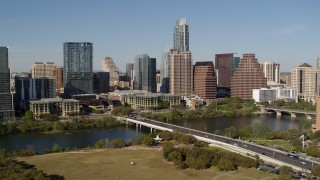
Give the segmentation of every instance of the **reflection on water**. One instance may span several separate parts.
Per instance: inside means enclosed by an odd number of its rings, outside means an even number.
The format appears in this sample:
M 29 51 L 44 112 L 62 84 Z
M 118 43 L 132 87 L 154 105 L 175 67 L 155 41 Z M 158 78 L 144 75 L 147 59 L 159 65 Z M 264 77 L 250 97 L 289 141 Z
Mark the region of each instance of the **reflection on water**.
M 276 116 L 264 115 L 260 116 L 242 117 L 221 117 L 209 119 L 189 120 L 187 120 L 183 122 L 177 123 L 182 126 L 186 126 L 190 128 L 197 129 L 203 131 L 205 130 L 212 133 L 217 129 L 221 130 L 225 130 L 224 129 L 232 126 L 238 129 L 254 123 L 264 124 L 268 126 L 270 128 L 274 130 L 281 130 L 283 131 L 291 129 L 301 129 L 304 122 L 305 121 L 310 121 L 304 116 L 298 116 L 294 119 L 291 119 L 291 117 L 287 115 L 281 116 L 283 117 L 277 118 Z
M 0 136 L 0 149 L 5 148 L 9 152 L 16 150 L 27 149 L 32 149 L 37 152 L 42 152 L 46 149 L 51 149 L 54 143 L 57 143 L 60 147 L 65 148 L 84 148 L 90 146 L 94 146 L 95 142 L 101 139 L 106 139 L 111 140 L 115 138 L 120 138 L 126 141 L 137 137 L 146 133 L 142 131 L 136 131 L 135 128 L 123 126 L 107 129 L 101 129 L 87 130 L 77 131 L 58 133 L 25 133 L 8 135 Z

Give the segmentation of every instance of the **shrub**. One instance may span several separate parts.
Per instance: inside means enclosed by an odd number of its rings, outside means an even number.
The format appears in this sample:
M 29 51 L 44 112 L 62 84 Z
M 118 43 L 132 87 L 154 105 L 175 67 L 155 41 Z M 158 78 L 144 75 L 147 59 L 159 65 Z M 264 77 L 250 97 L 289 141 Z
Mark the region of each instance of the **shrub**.
M 127 146 L 126 145 L 124 141 L 118 138 L 116 138 L 112 140 L 111 143 L 112 147 L 115 148 L 119 148 Z
M 231 161 L 227 159 L 220 159 L 218 163 L 218 168 L 221 170 L 227 170 L 225 171 L 231 170 L 235 170 L 236 168 L 232 161 Z

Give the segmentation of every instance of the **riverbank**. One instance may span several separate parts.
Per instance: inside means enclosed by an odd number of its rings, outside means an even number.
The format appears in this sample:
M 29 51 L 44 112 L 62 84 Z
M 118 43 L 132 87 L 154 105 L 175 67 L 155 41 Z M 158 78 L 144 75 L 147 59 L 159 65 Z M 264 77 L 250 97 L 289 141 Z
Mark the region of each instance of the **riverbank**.
M 169 179 L 182 179 L 186 180 L 197 179 L 237 179 L 241 178 L 248 179 L 271 179 L 275 177 L 268 173 L 258 171 L 255 169 L 250 169 L 240 168 L 236 171 L 229 172 L 219 171 L 214 167 L 203 170 L 186 169 L 184 170 L 176 169 L 172 163 L 163 159 L 161 148 L 155 147 L 132 146 L 120 149 L 94 149 L 69 152 L 57 153 L 36 156 L 19 158 L 17 159 L 33 165 L 48 174 L 58 174 L 66 179 L 152 179 L 156 180 Z M 131 165 L 131 161 L 135 163 L 135 165 Z

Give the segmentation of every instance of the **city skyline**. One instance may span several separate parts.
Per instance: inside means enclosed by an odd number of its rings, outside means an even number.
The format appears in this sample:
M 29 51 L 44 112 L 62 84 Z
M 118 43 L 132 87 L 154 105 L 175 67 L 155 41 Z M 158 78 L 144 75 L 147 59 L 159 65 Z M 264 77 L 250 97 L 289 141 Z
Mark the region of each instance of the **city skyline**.
M 29 71 L 34 62 L 43 61 L 55 62 L 58 66 L 63 66 L 63 42 L 90 42 L 94 44 L 93 70 L 97 71 L 101 70 L 101 59 L 107 56 L 112 57 L 121 71 L 125 71 L 125 64 L 132 62 L 137 54 L 147 54 L 157 59 L 157 69 L 160 69 L 162 53 L 168 45 L 173 46 L 172 34 L 175 21 L 180 18 L 186 18 L 190 29 L 190 49 L 194 58 L 193 62 L 202 61 L 214 61 L 214 54 L 227 53 L 236 53 L 239 58 L 245 53 L 255 53 L 260 62 L 273 61 L 281 63 L 281 72 L 287 72 L 305 62 L 315 67 L 316 58 L 320 56 L 318 45 L 320 38 L 318 34 L 320 23 L 317 19 L 317 8 L 320 4 L 317 0 L 306 3 L 301 1 L 277 1 L 259 2 L 248 0 L 239 2 L 235 1 L 220 2 L 216 1 L 205 1 L 198 3 L 191 1 L 172 1 L 151 2 L 142 0 L 137 2 L 123 1 L 91 2 L 77 1 L 77 8 L 71 8 L 75 1 L 63 1 L 45 2 L 34 0 L 29 2 L 19 1 L 19 7 L 17 2 L 4 1 L 0 9 L 0 22 L 2 26 L 0 37 L 0 46 L 9 46 L 9 59 L 11 71 Z M 177 7 L 184 11 L 177 11 Z M 147 29 L 141 27 L 152 27 Z M 170 6 L 166 5 L 170 2 Z

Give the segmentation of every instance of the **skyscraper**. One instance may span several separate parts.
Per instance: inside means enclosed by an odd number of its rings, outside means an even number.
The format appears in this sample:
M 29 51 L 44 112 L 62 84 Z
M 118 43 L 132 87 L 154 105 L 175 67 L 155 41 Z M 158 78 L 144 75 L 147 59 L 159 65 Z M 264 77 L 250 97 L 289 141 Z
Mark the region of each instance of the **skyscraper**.
M 213 62 L 209 61 L 205 62 L 196 62 L 193 73 L 193 93 L 197 95 L 201 98 L 208 104 L 214 99 L 216 99 L 217 86 L 215 72 Z
M 246 99 L 251 99 L 253 94 L 252 90 L 255 89 L 266 88 L 267 86 L 267 80 L 264 76 L 264 74 L 261 68 L 260 69 L 260 65 L 255 57 L 255 54 L 243 54 L 243 58 L 241 59 L 235 72 L 231 78 L 230 87 L 231 93 L 231 97 L 238 97 Z
M 31 73 L 32 71 L 32 78 L 50 77 L 52 77 L 54 76 L 53 72 L 56 68 L 56 65 L 52 62 L 47 62 L 45 63 L 41 62 L 37 62 L 32 65 Z
M 88 42 L 65 42 L 64 45 L 64 81 L 65 87 L 64 91 L 67 97 L 76 94 L 84 94 L 93 92 L 93 44 Z
M 54 77 L 48 78 L 43 77 L 41 78 L 21 77 L 16 76 L 15 79 L 15 87 L 16 91 L 15 104 L 15 109 L 19 111 L 20 110 L 25 110 L 28 108 L 30 100 L 34 100 L 44 98 L 52 98 L 56 97 L 56 84 L 55 79 Z
M 316 69 L 319 70 L 320 70 L 320 57 L 317 57 L 316 62 Z
M 169 53 L 170 61 L 169 67 L 170 75 L 169 79 L 170 85 L 170 94 L 173 95 L 188 95 L 192 94 L 193 87 L 193 76 L 192 57 L 192 53 L 188 51 L 172 50 L 170 50 L 170 55 Z
M 109 82 L 110 74 L 109 72 L 94 72 L 94 92 L 99 94 L 100 93 L 108 93 L 110 90 Z
M 291 71 L 291 87 L 298 90 L 298 95 L 299 99 L 302 99 L 309 102 L 314 102 L 316 101 L 316 97 L 319 91 L 319 81 L 318 77 L 319 71 L 314 68 L 310 65 L 306 63 L 303 63 L 303 64 L 295 68 Z
M 140 54 L 135 57 L 134 68 L 135 73 L 134 80 L 135 78 L 134 85 L 134 89 L 137 90 L 144 90 L 155 93 L 157 89 L 156 82 L 156 58 L 151 58 L 146 54 Z
M 109 72 L 110 74 L 109 85 L 110 83 L 110 91 L 114 91 L 116 86 L 118 85 L 119 79 L 119 72 L 118 68 L 115 63 L 111 57 L 105 57 L 102 61 L 102 70 L 106 72 Z
M 168 48 L 163 52 L 162 59 L 161 67 L 160 72 L 160 84 L 161 82 L 160 91 L 162 93 L 169 93 L 169 77 L 169 73 L 170 55 L 170 49 Z
M 133 89 L 134 75 L 134 64 L 132 63 L 127 63 L 126 66 L 126 75 L 129 79 L 129 81 L 130 83 L 129 82 L 130 89 Z
M 176 21 L 176 24 L 174 28 L 174 49 L 177 49 L 183 51 L 189 51 L 189 28 L 187 24 L 186 18 L 181 18 Z
M 230 87 L 230 80 L 233 74 L 238 66 L 240 59 L 239 57 L 234 57 L 234 53 L 226 53 L 224 54 L 216 54 L 215 57 L 215 68 L 217 76 L 217 85 L 220 87 Z
M 134 75 L 134 64 L 132 63 L 127 63 L 126 66 L 126 74 L 129 78 L 130 76 L 130 79 L 133 79 Z
M 12 96 L 10 92 L 10 72 L 8 60 L 8 47 L 0 47 L 0 121 L 7 120 L 13 117 L 14 117 L 14 113 L 12 100 Z
M 279 84 L 280 82 L 280 64 L 275 62 L 263 62 L 265 63 L 261 63 L 260 66 L 262 68 L 266 78 L 267 78 L 267 83 L 268 85 L 272 85 Z

